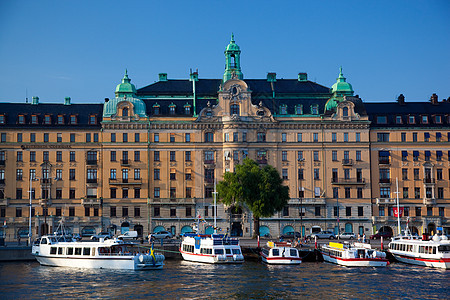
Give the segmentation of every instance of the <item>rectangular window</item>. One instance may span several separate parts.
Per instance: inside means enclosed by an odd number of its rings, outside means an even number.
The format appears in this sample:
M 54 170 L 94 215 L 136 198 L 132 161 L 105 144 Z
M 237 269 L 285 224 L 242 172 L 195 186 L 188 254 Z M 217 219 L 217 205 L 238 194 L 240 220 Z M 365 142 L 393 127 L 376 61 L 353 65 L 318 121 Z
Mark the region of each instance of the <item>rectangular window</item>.
M 339 188 L 337 187 L 333 187 L 333 198 L 337 199 L 338 197 L 339 199 Z
M 283 168 L 282 171 L 282 176 L 283 180 L 288 180 L 288 169 Z
M 298 169 L 298 180 L 303 180 L 304 178 L 304 174 L 302 173 L 304 173 L 303 169 Z
M 44 133 L 44 136 L 43 141 L 47 143 L 49 142 L 49 133 Z
M 238 132 L 234 132 L 233 135 L 233 142 L 239 142 L 239 133 Z
M 337 161 L 338 160 L 337 156 L 337 152 L 338 151 L 334 150 L 332 152 L 332 161 Z
M 16 188 L 16 199 L 22 199 L 22 189 L 18 188 L 17 190 Z
M 94 133 L 93 136 L 93 141 L 96 143 L 100 142 L 99 141 L 99 137 L 98 133 Z
M 282 161 L 287 161 L 288 160 L 287 157 L 287 151 L 282 151 Z
M 92 142 L 91 141 L 91 134 L 90 133 L 86 133 L 86 143 Z
M 136 217 L 140 217 L 140 208 L 139 206 L 135 206 L 134 209 L 134 216 Z
M 212 132 L 207 132 L 204 134 L 205 140 L 205 142 L 214 142 L 214 133 Z
M 70 151 L 70 153 L 69 158 L 70 162 L 75 162 L 75 151 Z
M 439 168 L 437 169 L 436 170 L 436 179 L 439 180 L 443 180 L 443 169 Z
M 123 141 L 124 143 L 128 142 L 128 134 L 127 133 L 123 133 Z
M 333 132 L 332 135 L 332 142 L 337 142 L 337 133 Z
M 420 179 L 419 174 L 419 170 L 418 168 L 414 168 L 413 170 L 414 180 L 418 180 Z
M 247 142 L 247 132 L 243 132 L 242 135 L 242 140 L 243 142 Z
M 363 197 L 363 188 L 359 187 L 357 189 L 357 197 L 358 199 L 362 199 Z
M 345 187 L 344 191 L 345 193 L 345 198 L 351 198 L 351 188 L 349 187 Z
M 415 187 L 414 189 L 415 199 L 420 199 L 420 187 Z
M 266 134 L 263 132 L 258 132 L 257 135 L 257 142 L 265 142 L 266 140 Z
M 408 180 L 408 169 L 404 168 L 402 170 L 402 180 Z
M 172 207 L 170 209 L 170 216 L 172 217 L 176 217 L 177 213 L 176 215 L 176 208 Z
M 62 151 L 57 151 L 56 154 L 56 161 L 58 162 L 62 162 Z
M 57 133 L 57 142 L 62 142 L 62 133 Z
M 159 187 L 155 187 L 154 190 L 154 198 L 160 198 L 160 189 Z
M 339 207 L 338 206 L 334 206 L 333 209 L 333 213 L 334 217 L 337 217 L 339 214 Z
M 116 142 L 116 133 L 111 133 L 111 142 Z
M 135 133 L 134 137 L 135 141 L 136 142 L 140 142 L 140 134 L 139 133 Z
M 418 138 L 418 133 L 414 132 L 413 133 L 413 142 L 417 142 Z
M 69 199 L 75 199 L 75 195 L 76 195 L 75 189 L 69 189 Z
M 69 169 L 69 180 L 75 180 L 75 169 Z
M 297 133 L 297 142 L 302 142 L 302 133 Z
M 389 135 L 391 134 L 387 133 L 377 133 L 377 141 L 380 142 L 389 142 Z
M 313 142 L 318 142 L 318 133 L 313 133 Z
M 387 124 L 387 117 L 385 116 L 378 116 L 376 117 L 377 123 L 378 124 Z
M 415 210 L 416 216 L 420 217 L 421 215 L 421 207 L 415 207 Z
M 315 161 L 319 161 L 319 151 L 313 151 L 313 160 Z
M 351 207 L 346 207 L 346 216 L 351 216 Z
M 358 150 L 356 152 L 356 161 L 361 161 L 362 160 L 361 156 L 361 152 L 362 151 Z
M 192 179 L 191 170 L 192 169 L 186 169 L 185 174 L 185 180 L 190 180 Z
M 22 142 L 23 138 L 23 134 L 21 133 L 17 133 L 17 142 L 20 142 L 18 143 Z
M 86 206 L 85 209 L 85 216 L 90 216 L 90 207 Z
M 407 133 L 403 132 L 401 134 L 401 142 L 406 142 L 406 134 Z
M 44 162 L 48 162 L 49 160 L 49 151 L 43 151 L 43 160 Z
M 402 161 L 407 161 L 408 153 L 408 151 L 402 151 Z
M 172 162 L 176 161 L 175 151 L 170 151 L 170 161 L 172 161 Z
M 154 142 L 157 143 L 160 141 L 159 138 L 159 133 L 154 133 Z
M 17 151 L 17 162 L 22 162 L 23 160 L 23 152 L 21 151 Z M 3 156 L 3 158 L 0 157 L 0 160 L 4 160 L 3 161 L 5 160 Z
M 160 207 L 154 207 L 153 212 L 153 216 L 155 217 L 159 217 L 160 215 Z
M 173 143 L 175 142 L 175 134 L 174 133 L 170 133 L 169 138 L 170 142 Z
M 73 217 L 74 215 L 75 217 L 75 207 L 69 207 L 69 216 Z
M 185 160 L 186 162 L 190 162 L 191 160 L 191 151 L 185 151 Z
M 192 208 L 190 207 L 186 207 L 186 217 L 191 217 L 192 215 Z
M 122 208 L 122 217 L 127 217 L 128 215 L 128 207 L 124 206 Z
M 116 217 L 117 215 L 116 208 L 115 206 L 111 206 L 110 209 L 110 217 Z
M 297 160 L 299 161 L 303 161 L 304 159 L 303 155 L 303 151 L 297 151 L 297 157 L 298 155 Z
M 397 115 L 396 118 L 396 124 L 402 124 L 402 116 L 401 115 Z
M 362 206 L 358 206 L 358 216 L 364 216 L 363 206 L 362 208 Z
M 355 141 L 358 142 L 362 141 L 361 140 L 360 137 L 360 133 L 358 132 L 357 132 L 355 137 Z
M 185 133 L 185 142 L 191 142 L 191 138 L 190 133 Z
M 56 180 L 62 180 L 62 169 L 57 169 L 56 172 Z
M 170 171 L 170 180 L 176 180 L 176 170 L 175 168 L 171 168 Z
M 117 189 L 115 188 L 110 188 L 110 198 L 114 199 L 117 198 Z
M 158 151 L 154 151 L 154 161 L 160 161 L 160 152 Z
M 348 142 L 349 141 L 348 134 L 349 133 L 344 133 L 344 142 Z
M 160 169 L 154 169 L 154 180 L 160 180 Z
M 134 160 L 135 162 L 139 162 L 140 160 L 140 151 L 134 151 Z
M 408 199 L 409 197 L 409 188 L 407 187 L 403 187 L 403 197 L 404 199 Z
M 319 174 L 320 174 L 319 169 L 315 168 L 317 169 L 314 169 L 314 180 L 319 180 L 320 179 Z

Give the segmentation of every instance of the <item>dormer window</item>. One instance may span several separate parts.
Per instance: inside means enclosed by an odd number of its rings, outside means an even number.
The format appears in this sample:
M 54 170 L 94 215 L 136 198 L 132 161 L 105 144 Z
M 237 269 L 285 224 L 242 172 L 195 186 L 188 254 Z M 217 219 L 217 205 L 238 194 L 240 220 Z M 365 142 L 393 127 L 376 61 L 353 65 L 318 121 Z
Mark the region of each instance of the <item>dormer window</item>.
M 36 115 L 32 115 L 31 118 L 31 124 L 38 124 L 38 116 Z
M 422 124 L 428 124 L 428 116 L 427 115 L 423 115 L 421 118 L 422 120 Z
M 377 124 L 387 124 L 387 117 L 385 116 L 377 116 Z
M 5 124 L 5 116 L 6 115 L 2 114 L 0 116 L 0 124 Z
M 441 115 L 436 115 L 435 118 L 435 123 L 438 124 L 442 124 L 442 119 Z
M 233 115 L 239 115 L 240 111 L 239 113 L 239 104 L 231 104 L 230 107 L 230 114 Z
M 169 114 L 171 115 L 175 115 L 175 113 L 176 105 L 172 103 L 172 104 L 169 105 Z
M 318 105 L 312 105 L 311 108 L 311 112 L 314 116 L 315 115 L 319 114 L 319 110 Z
M 49 115 L 45 115 L 44 118 L 44 124 L 47 125 L 51 125 L 51 116 Z
M 396 124 L 402 124 L 402 116 L 401 115 L 397 115 L 396 118 Z
M 62 115 L 58 115 L 57 118 L 57 124 L 60 125 L 64 125 L 64 116 Z
M 299 105 L 295 106 L 295 113 L 298 115 L 302 115 L 303 113 L 303 107 L 302 105 Z
M 18 118 L 18 124 L 25 124 L 25 116 L 23 115 L 19 115 Z
M 125 106 L 122 110 L 122 116 L 124 117 L 128 117 L 128 108 L 126 107 Z
M 95 125 L 97 123 L 96 120 L 96 115 L 90 115 L 89 118 L 89 125 Z
M 76 125 L 77 123 L 77 116 L 75 115 L 71 115 L 70 118 L 70 124 L 72 125 Z
M 190 115 L 191 113 L 191 105 L 187 104 L 184 106 L 184 111 L 185 115 Z
M 415 124 L 415 116 L 411 115 L 410 115 L 408 119 L 409 124 Z

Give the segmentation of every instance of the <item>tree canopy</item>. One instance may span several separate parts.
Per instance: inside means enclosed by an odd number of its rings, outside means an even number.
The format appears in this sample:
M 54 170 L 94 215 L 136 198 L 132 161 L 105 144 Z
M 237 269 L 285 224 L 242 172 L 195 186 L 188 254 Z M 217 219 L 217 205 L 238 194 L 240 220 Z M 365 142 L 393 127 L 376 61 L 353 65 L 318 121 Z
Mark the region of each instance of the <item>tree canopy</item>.
M 278 211 L 282 210 L 287 204 L 289 197 L 289 187 L 283 185 L 283 181 L 279 173 L 274 167 L 267 165 L 261 169 L 256 162 L 248 158 L 245 158 L 242 165 L 236 165 L 235 173 L 227 172 L 224 175 L 224 180 L 217 184 L 218 197 L 221 202 L 227 205 L 233 205 L 248 208 L 253 214 L 255 226 L 254 236 L 259 234 L 259 219 L 263 217 L 269 217 L 273 215 Z

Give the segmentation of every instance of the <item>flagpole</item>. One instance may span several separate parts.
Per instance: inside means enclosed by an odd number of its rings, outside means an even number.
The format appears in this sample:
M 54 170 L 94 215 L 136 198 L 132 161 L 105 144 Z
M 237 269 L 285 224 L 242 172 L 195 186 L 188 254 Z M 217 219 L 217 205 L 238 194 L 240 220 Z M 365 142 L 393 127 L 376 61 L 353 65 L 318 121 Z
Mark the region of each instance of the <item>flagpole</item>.
M 397 207 L 397 211 L 398 227 L 398 234 L 401 235 L 400 218 L 399 200 L 398 181 L 398 176 L 396 179 L 396 192 L 397 198 L 396 196 Z
M 216 198 L 217 194 L 216 189 L 216 179 L 214 182 L 214 193 L 213 191 L 214 199 L 214 234 L 218 233 L 217 232 L 216 217 L 217 213 Z

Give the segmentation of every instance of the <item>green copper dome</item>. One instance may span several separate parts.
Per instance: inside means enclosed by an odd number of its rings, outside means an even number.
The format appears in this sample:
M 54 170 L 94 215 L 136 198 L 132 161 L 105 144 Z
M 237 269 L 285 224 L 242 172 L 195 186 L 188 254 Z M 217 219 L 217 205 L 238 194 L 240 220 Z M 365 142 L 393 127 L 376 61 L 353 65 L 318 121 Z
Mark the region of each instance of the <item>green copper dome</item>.
M 240 53 L 240 48 L 235 42 L 234 38 L 234 34 L 232 34 L 230 43 L 229 44 L 226 48 L 225 52 L 230 51 L 239 51 Z
M 146 106 L 144 102 L 140 99 L 131 97 L 117 97 L 113 99 L 111 99 L 107 102 L 104 103 L 103 113 L 103 117 L 111 117 L 115 115 L 117 115 L 117 105 L 123 102 L 128 102 L 132 104 L 133 110 L 133 114 L 135 115 L 139 115 L 139 117 L 147 117 L 146 110 Z
M 346 78 L 343 75 L 342 70 L 342 66 L 340 69 L 340 73 L 336 83 L 332 85 L 332 93 L 335 93 L 341 95 L 339 96 L 348 95 L 353 95 L 353 90 L 351 84 L 350 84 L 346 82 Z
M 131 96 L 135 95 L 136 93 L 136 89 L 134 85 L 132 83 L 131 85 L 131 80 L 129 79 L 127 73 L 127 69 L 124 76 L 123 80 L 122 78 L 122 83 L 118 84 L 115 91 L 116 97 Z

